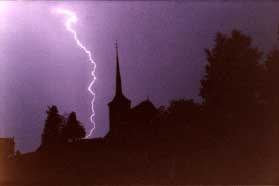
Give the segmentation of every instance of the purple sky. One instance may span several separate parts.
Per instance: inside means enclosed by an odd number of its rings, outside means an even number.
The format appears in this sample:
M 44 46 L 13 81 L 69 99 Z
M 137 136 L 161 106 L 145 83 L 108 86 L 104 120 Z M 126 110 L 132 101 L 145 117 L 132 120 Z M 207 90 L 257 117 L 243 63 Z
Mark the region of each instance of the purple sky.
M 67 18 L 57 14 L 53 14 L 52 10 L 58 7 L 65 8 L 75 12 L 79 18 L 75 27 L 81 40 L 92 52 L 97 65 L 97 80 L 94 88 L 96 92 L 96 129 L 93 136 L 104 136 L 108 130 L 108 110 L 107 103 L 113 98 L 115 82 L 115 52 L 114 43 L 117 38 L 119 45 L 120 65 L 121 69 L 124 93 L 132 100 L 132 104 L 135 105 L 149 96 L 156 106 L 167 105 L 171 99 L 180 98 L 193 98 L 198 100 L 199 82 L 204 73 L 205 57 L 204 48 L 212 47 L 214 43 L 214 38 L 217 31 L 228 33 L 233 29 L 238 29 L 253 37 L 254 44 L 266 52 L 275 44 L 276 26 L 279 21 L 279 3 L 273 2 L 259 3 L 253 2 L 239 3 L 217 1 L 212 3 L 206 2 L 131 2 L 92 2 L 88 1 L 80 2 L 54 2 L 0 2 L 0 83 L 1 87 L 0 96 L 0 115 L 1 121 L 0 136 L 16 136 L 17 147 L 24 152 L 34 150 L 38 147 L 46 115 L 47 105 L 57 104 L 61 114 L 76 111 L 78 117 L 84 124 L 87 130 L 92 126 L 89 121 L 90 109 L 90 95 L 87 90 L 90 79 L 90 65 L 85 54 L 76 45 L 71 34 L 65 30 L 64 23 Z

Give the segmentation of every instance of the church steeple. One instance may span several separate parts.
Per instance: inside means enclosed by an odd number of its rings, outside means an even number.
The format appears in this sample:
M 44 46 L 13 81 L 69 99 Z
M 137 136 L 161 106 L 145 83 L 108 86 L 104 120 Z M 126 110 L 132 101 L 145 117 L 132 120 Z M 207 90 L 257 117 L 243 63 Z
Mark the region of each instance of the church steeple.
M 118 45 L 116 40 L 116 89 L 115 96 L 121 96 L 123 95 L 122 90 L 121 76 L 120 71 L 119 61 L 118 50 Z
M 117 131 L 117 126 L 128 122 L 129 120 L 129 115 L 131 108 L 131 101 L 125 97 L 122 91 L 122 86 L 120 70 L 119 61 L 118 48 L 117 41 L 116 43 L 116 80 L 115 95 L 112 101 L 108 103 L 109 108 L 110 128 L 111 131 Z M 117 132 L 113 132 L 116 134 L 117 134 Z
M 130 100 L 125 97 L 122 90 L 122 83 L 120 69 L 119 60 L 118 47 L 117 40 L 115 45 L 116 49 L 116 82 L 115 91 L 115 95 L 113 99 L 110 103 L 114 102 L 118 103 L 119 101 L 122 102 L 129 103 L 130 105 Z

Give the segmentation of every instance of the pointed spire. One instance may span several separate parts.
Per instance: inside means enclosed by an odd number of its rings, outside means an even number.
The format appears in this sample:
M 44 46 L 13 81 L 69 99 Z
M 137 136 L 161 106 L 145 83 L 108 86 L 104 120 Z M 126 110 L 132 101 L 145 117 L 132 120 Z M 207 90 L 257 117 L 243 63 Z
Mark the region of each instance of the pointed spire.
M 122 88 L 121 77 L 119 63 L 118 51 L 118 47 L 117 40 L 116 41 L 116 64 L 117 62 L 116 67 L 116 96 L 118 96 L 122 95 Z

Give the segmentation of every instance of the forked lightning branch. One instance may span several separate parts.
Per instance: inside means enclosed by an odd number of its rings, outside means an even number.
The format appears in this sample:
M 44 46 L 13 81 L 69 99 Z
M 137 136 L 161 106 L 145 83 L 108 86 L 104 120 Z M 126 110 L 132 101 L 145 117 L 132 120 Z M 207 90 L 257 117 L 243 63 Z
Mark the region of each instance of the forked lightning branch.
M 67 30 L 68 31 L 73 34 L 73 37 L 78 47 L 82 49 L 88 57 L 89 60 L 93 67 L 91 72 L 92 80 L 89 85 L 88 88 L 88 90 L 92 96 L 91 105 L 91 110 L 90 121 L 92 124 L 93 125 L 88 134 L 86 137 L 86 138 L 90 137 L 95 128 L 95 123 L 93 119 L 95 115 L 94 106 L 95 97 L 95 93 L 93 92 L 92 88 L 96 80 L 95 72 L 96 66 L 96 64 L 93 59 L 91 51 L 86 48 L 81 42 L 78 38 L 77 33 L 73 28 L 72 25 L 76 23 L 77 21 L 77 17 L 75 13 L 71 11 L 64 9 L 58 8 L 57 10 L 56 8 L 56 13 L 65 15 L 67 18 L 65 25 L 65 26 Z

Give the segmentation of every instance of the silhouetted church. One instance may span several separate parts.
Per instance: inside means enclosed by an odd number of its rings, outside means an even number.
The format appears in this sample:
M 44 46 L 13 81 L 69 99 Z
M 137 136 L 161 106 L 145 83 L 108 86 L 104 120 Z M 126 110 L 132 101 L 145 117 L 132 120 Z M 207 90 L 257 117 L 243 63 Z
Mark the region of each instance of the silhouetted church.
M 116 80 L 115 95 L 112 101 L 108 103 L 109 109 L 109 114 L 110 130 L 109 135 L 117 135 L 117 137 L 120 133 L 127 132 L 131 132 L 131 130 L 136 129 L 144 125 L 148 125 L 153 117 L 157 114 L 157 110 L 150 100 L 148 99 L 140 103 L 134 107 L 131 107 L 131 100 L 125 97 L 122 90 L 122 85 L 120 69 L 119 60 L 118 47 L 116 42 Z

